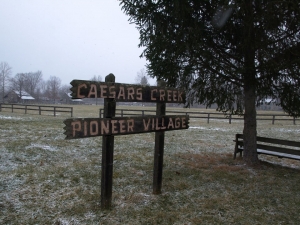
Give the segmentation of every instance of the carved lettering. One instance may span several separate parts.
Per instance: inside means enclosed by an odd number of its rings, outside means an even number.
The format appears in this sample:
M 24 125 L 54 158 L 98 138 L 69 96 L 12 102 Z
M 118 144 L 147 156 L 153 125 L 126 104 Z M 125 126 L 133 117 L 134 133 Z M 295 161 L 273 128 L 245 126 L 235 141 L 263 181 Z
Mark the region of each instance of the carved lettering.
M 100 85 L 100 92 L 101 90 L 100 98 L 107 98 L 107 85 Z
M 72 134 L 74 138 L 76 134 L 76 131 L 81 131 L 81 122 L 79 121 L 73 121 L 75 122 L 71 122 L 72 130 Z
M 142 92 L 142 88 L 137 88 L 136 93 L 136 99 L 140 101 L 143 99 Z
M 153 89 L 152 91 L 151 89 L 151 100 L 154 101 L 156 100 L 156 97 L 154 97 L 154 93 L 158 92 L 157 91 L 157 89 Z
M 127 123 L 127 131 L 129 132 L 133 132 L 134 130 L 134 120 L 132 119 L 130 120 L 128 120 Z
M 73 120 L 75 119 L 69 119 L 65 121 L 65 124 L 71 126 L 65 130 L 70 130 L 66 133 L 68 138 L 75 138 L 88 137 L 108 135 L 119 135 L 148 132 L 165 131 L 177 129 L 188 129 L 188 116 L 152 116 L 148 118 L 142 117 L 127 118 L 117 117 L 113 119 L 92 118 Z
M 148 131 L 149 130 L 150 120 L 149 118 L 146 124 L 145 119 L 143 119 L 144 131 Z
M 109 134 L 109 122 L 107 119 L 106 125 L 102 119 L 101 124 L 101 132 L 102 136 L 104 134 Z
M 91 84 L 91 86 L 88 96 L 88 98 L 91 98 L 93 96 L 95 99 L 97 96 L 97 86 L 95 84 Z
M 72 96 L 76 98 L 86 98 L 84 97 L 93 98 L 113 98 L 117 101 L 134 102 L 136 101 L 141 102 L 156 102 L 183 103 L 185 96 L 184 92 L 173 88 L 148 86 L 134 85 L 122 84 L 106 82 L 84 81 L 78 81 L 76 80 L 71 82 L 72 86 L 76 94 L 72 93 Z
M 163 90 L 160 90 L 160 101 L 165 101 L 165 90 L 161 89 Z
M 134 97 L 134 89 L 135 88 L 131 87 L 127 89 L 128 93 L 128 100 L 132 99 L 132 100 L 136 99 Z
M 174 128 L 174 124 L 172 118 L 169 118 L 169 122 L 167 128 L 169 129 Z
M 90 124 L 90 134 L 91 136 L 95 136 L 98 135 L 98 130 L 99 132 L 98 127 L 98 122 L 96 121 L 91 121 Z
M 87 88 L 87 86 L 84 82 L 82 85 L 81 83 L 78 87 L 77 92 L 77 97 L 79 98 L 83 98 L 86 96 L 82 95 L 81 94 L 81 89 L 83 88 Z
M 125 92 L 124 87 L 121 86 L 119 92 L 118 97 L 116 98 L 121 99 L 121 96 L 124 100 L 125 98 Z

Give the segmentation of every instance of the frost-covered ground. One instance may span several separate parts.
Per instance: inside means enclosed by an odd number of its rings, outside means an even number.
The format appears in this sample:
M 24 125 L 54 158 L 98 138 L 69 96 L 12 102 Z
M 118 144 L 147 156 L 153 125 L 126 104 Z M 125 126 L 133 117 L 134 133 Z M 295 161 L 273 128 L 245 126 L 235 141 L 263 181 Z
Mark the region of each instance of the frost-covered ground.
M 233 197 L 241 192 L 235 192 L 240 183 L 245 188 L 245 183 L 252 175 L 247 174 L 250 170 L 242 169 L 242 162 L 238 160 L 232 160 L 234 145 L 233 141 L 235 133 L 241 133 L 243 128 L 243 121 L 233 121 L 231 125 L 225 120 L 211 120 L 208 125 L 205 120 L 190 120 L 190 129 L 166 132 L 165 141 L 163 188 L 163 195 L 152 195 L 153 152 L 154 144 L 154 133 L 120 136 L 115 137 L 113 195 L 113 209 L 109 211 L 102 211 L 99 204 L 100 196 L 101 160 L 101 137 L 72 140 L 64 140 L 63 117 L 13 114 L 0 112 L 0 224 L 204 224 L 237 223 L 250 224 L 248 219 L 235 215 L 235 210 L 244 213 L 242 209 L 238 209 L 243 202 Z M 258 135 L 299 141 L 300 127 L 287 122 L 273 125 L 270 121 L 258 123 Z M 288 175 L 292 185 L 299 180 L 299 171 L 293 172 L 300 168 L 299 162 L 271 157 L 261 157 L 265 160 L 275 164 L 285 165 L 279 171 Z M 281 222 L 291 219 L 295 219 L 300 209 L 299 194 L 295 194 L 288 204 L 295 204 L 289 207 L 293 211 L 281 218 Z M 266 202 L 265 210 L 274 211 L 287 207 L 279 198 L 280 205 Z M 268 216 L 261 222 L 255 211 L 249 220 L 255 223 L 273 222 Z M 285 199 L 289 199 L 289 194 L 282 194 Z M 257 177 L 254 182 L 258 182 L 262 178 Z M 225 170 L 229 170 L 229 174 L 223 174 Z M 268 185 L 274 180 L 270 180 L 264 185 Z M 288 186 L 290 192 L 294 186 Z M 237 182 L 232 186 L 231 182 Z M 219 177 L 216 181 L 214 177 Z M 240 176 L 244 175 L 247 179 Z

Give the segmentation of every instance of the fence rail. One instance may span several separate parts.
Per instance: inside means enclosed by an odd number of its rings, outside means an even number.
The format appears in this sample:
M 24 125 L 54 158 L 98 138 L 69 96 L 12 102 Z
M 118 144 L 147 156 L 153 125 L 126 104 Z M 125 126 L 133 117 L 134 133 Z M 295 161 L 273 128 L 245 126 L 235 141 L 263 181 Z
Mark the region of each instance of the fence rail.
M 198 112 L 192 111 L 187 112 L 177 111 L 166 111 L 167 116 L 168 115 L 180 115 L 184 114 L 185 115 L 189 115 L 190 118 L 202 119 L 206 119 L 208 124 L 212 119 L 219 120 L 228 120 L 229 124 L 231 124 L 232 120 L 243 120 L 244 118 L 242 114 L 241 116 L 237 115 L 229 114 L 225 116 L 224 115 L 223 113 Z M 272 122 L 273 126 L 274 125 L 276 120 L 277 121 L 292 121 L 294 125 L 296 125 L 296 121 L 300 120 L 299 119 L 289 116 L 285 114 L 257 114 L 257 120 L 273 121 Z M 116 116 L 138 116 L 143 115 L 141 116 L 150 115 L 155 115 L 156 110 L 145 110 L 117 109 L 116 112 Z M 103 116 L 103 109 L 100 109 L 99 113 L 99 117 L 102 118 Z
M 38 115 L 42 115 L 42 112 L 53 112 L 54 117 L 57 116 L 57 113 L 70 113 L 71 117 L 73 117 L 73 107 L 54 106 L 40 105 L 30 105 L 16 104 L 12 104 L 0 103 L 0 112 L 7 109 L 13 113 L 14 112 L 20 112 L 24 111 L 25 115 L 26 114 L 30 111 L 38 111 Z

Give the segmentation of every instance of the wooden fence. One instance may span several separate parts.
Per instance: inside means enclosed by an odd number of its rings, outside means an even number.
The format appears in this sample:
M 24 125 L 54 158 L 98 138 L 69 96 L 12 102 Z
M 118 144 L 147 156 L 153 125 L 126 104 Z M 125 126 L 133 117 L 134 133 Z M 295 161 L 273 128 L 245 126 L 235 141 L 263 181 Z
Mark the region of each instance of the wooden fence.
M 16 104 L 12 104 L 0 103 L 0 112 L 4 110 L 6 111 L 15 112 L 23 112 L 26 114 L 31 111 L 35 111 L 38 112 L 39 115 L 42 115 L 42 112 L 53 112 L 53 116 L 57 116 L 58 114 L 56 113 L 70 113 L 71 117 L 73 117 L 73 107 L 52 106 L 40 105 L 30 105 Z
M 190 111 L 186 112 L 180 111 L 166 111 L 167 116 L 168 115 L 189 115 L 190 119 L 194 118 L 199 119 L 206 119 L 208 124 L 212 119 L 217 120 L 228 120 L 229 124 L 231 124 L 232 120 L 244 120 L 243 114 L 242 116 L 230 114 L 226 115 L 222 113 L 200 112 Z M 273 126 L 274 125 L 276 120 L 277 121 L 292 121 L 294 125 L 296 125 L 296 121 L 300 120 L 285 114 L 257 114 L 257 120 L 273 121 L 272 122 Z M 155 115 L 155 110 L 141 110 L 121 109 L 117 109 L 116 112 L 116 116 L 118 115 L 122 117 L 125 116 L 138 116 Z M 103 109 L 100 109 L 99 116 L 101 119 L 103 115 Z

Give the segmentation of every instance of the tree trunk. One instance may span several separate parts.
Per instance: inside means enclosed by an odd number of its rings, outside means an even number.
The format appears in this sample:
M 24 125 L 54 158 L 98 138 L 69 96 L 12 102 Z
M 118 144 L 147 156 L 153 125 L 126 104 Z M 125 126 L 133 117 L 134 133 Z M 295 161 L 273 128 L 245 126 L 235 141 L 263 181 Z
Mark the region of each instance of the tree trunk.
M 256 109 L 256 81 L 255 58 L 255 44 L 254 17 L 252 0 L 246 1 L 247 6 L 245 11 L 244 32 L 244 51 L 245 55 L 244 68 L 244 104 L 245 108 L 244 119 L 244 128 L 243 132 L 244 136 L 244 150 L 243 157 L 245 162 L 249 165 L 253 165 L 258 163 L 257 148 L 257 132 Z
M 255 90 L 255 86 L 251 85 L 247 86 L 245 86 L 244 91 L 245 105 L 244 124 L 244 128 L 243 132 L 244 136 L 244 149 L 243 158 L 246 163 L 250 165 L 253 165 L 258 163 L 257 148 L 257 132 L 256 111 L 256 105 L 255 103 L 256 99 Z

